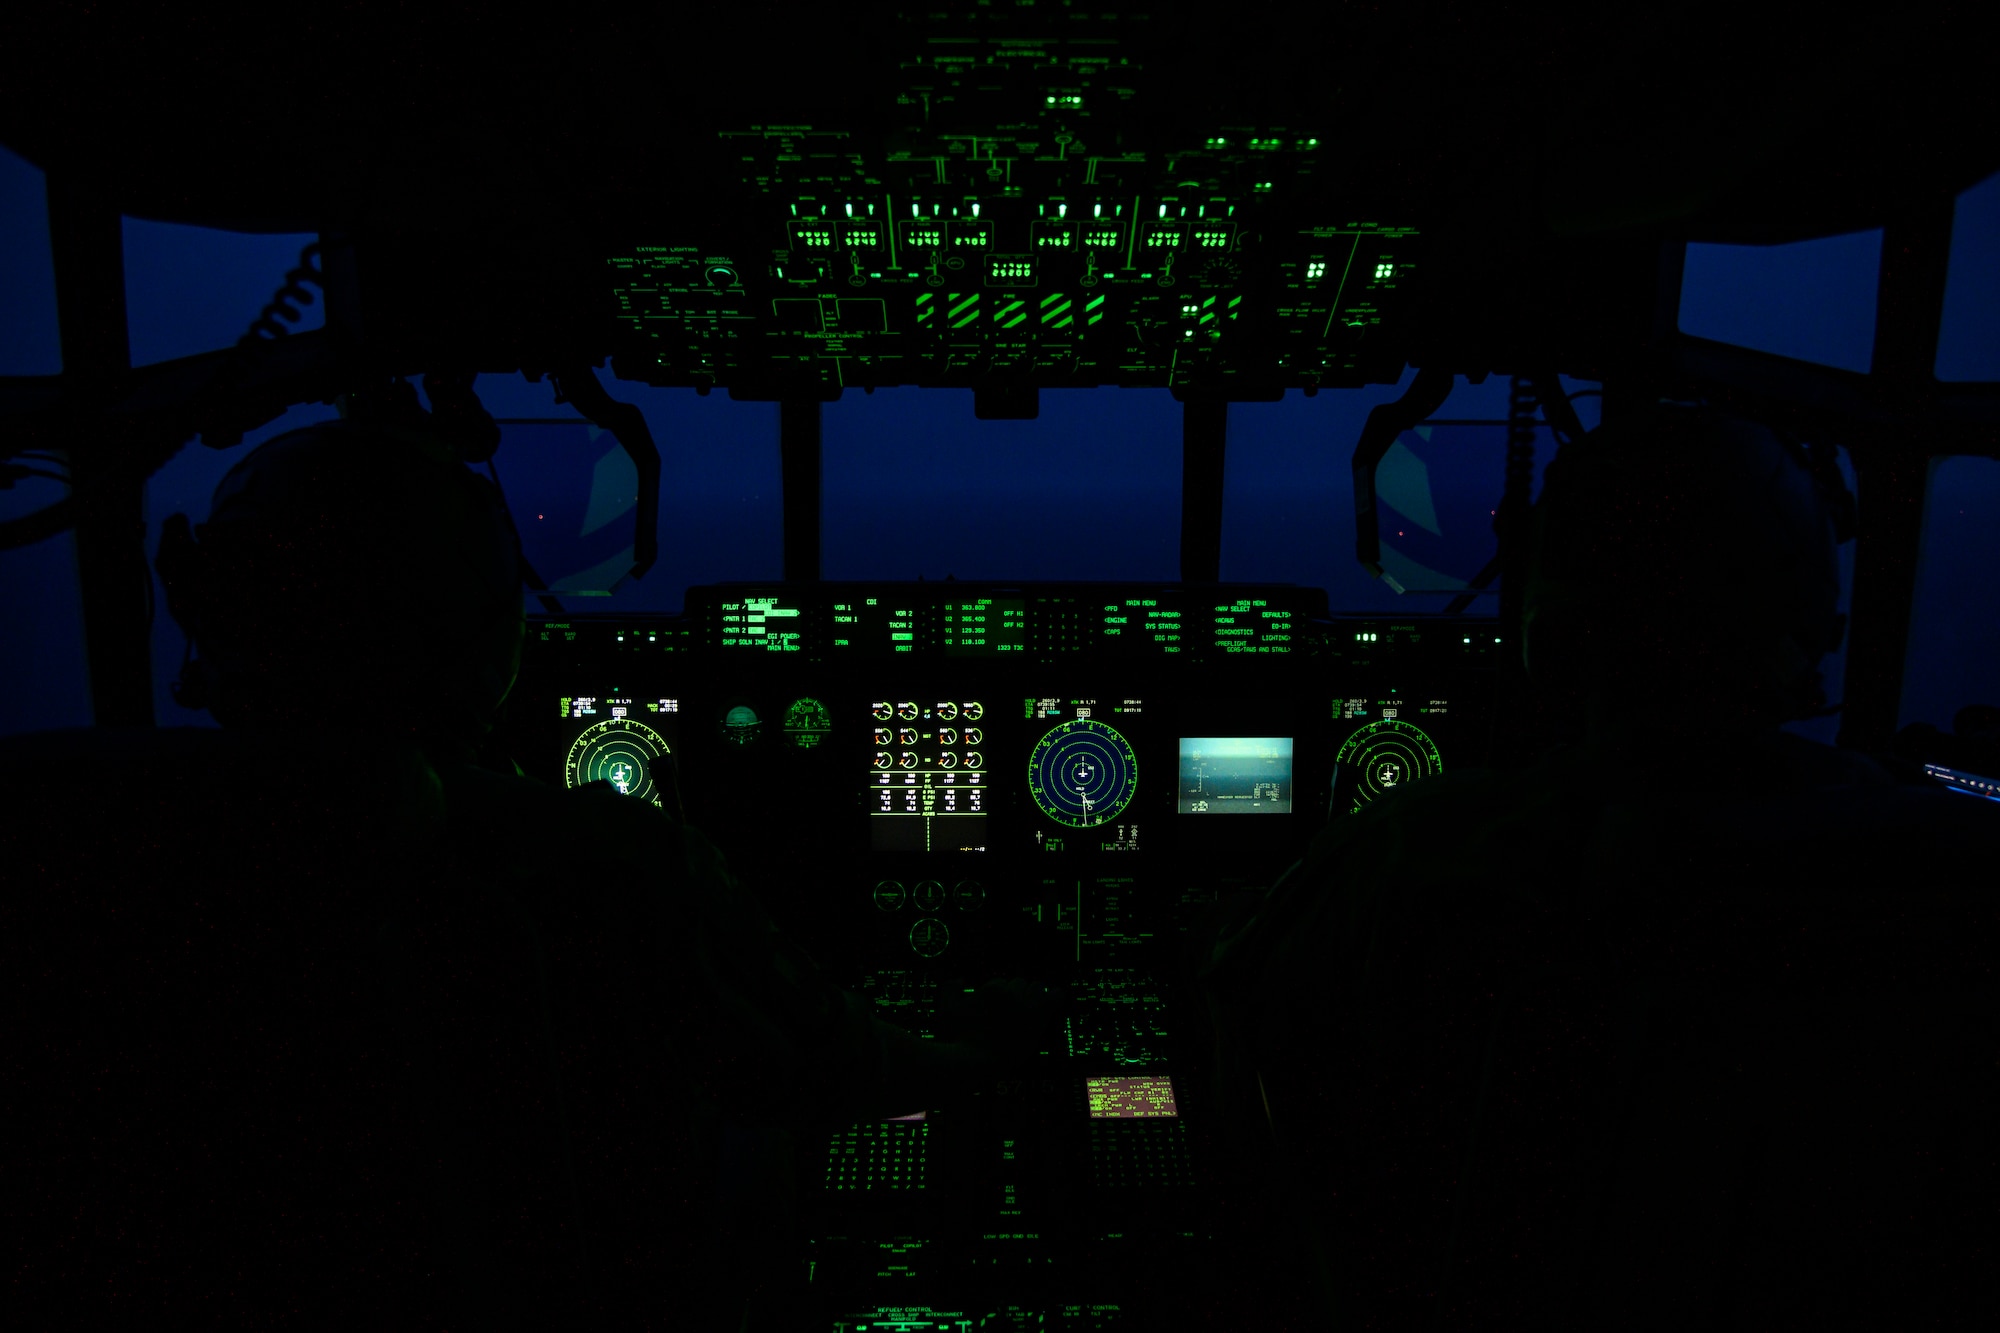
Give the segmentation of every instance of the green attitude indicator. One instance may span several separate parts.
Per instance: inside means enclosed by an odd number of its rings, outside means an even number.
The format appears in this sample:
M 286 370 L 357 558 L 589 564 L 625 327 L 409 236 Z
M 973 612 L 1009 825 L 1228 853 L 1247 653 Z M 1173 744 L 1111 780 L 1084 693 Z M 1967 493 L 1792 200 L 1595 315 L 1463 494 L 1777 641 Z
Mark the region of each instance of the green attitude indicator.
M 747 704 L 736 704 L 726 709 L 721 719 L 720 730 L 723 741 L 728 745 L 746 747 L 757 743 L 763 736 L 763 721 L 755 709 Z
M 1339 785 L 1352 787 L 1351 811 L 1409 784 L 1441 773 L 1443 767 L 1436 745 L 1422 729 L 1398 719 L 1382 719 L 1356 730 L 1338 751 Z
M 816 748 L 825 742 L 832 729 L 831 713 L 821 701 L 813 698 L 799 698 L 788 707 L 783 724 L 784 737 L 787 744 L 800 749 Z
M 619 793 L 661 805 L 660 788 L 655 776 L 655 766 L 669 761 L 670 750 L 665 740 L 647 725 L 628 718 L 613 718 L 593 724 L 582 732 L 572 744 L 566 760 L 564 780 L 567 788 L 576 788 L 592 782 L 606 782 Z
M 1071 827 L 1088 828 L 1108 822 L 1123 812 L 1136 792 L 1136 760 L 1131 745 L 1119 731 L 1095 719 L 1081 719 L 1060 724 L 1045 734 L 1031 752 L 1029 767 L 1029 791 L 1037 806 L 1054 821 Z

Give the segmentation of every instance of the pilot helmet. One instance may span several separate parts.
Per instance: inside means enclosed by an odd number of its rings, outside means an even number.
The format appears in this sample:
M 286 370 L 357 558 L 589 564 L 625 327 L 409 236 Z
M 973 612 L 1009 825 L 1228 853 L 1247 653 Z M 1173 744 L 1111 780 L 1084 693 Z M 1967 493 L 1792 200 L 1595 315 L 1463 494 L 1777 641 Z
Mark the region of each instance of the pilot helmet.
M 1557 692 L 1625 691 L 1635 709 L 1672 704 L 1782 721 L 1824 711 L 1817 664 L 1843 637 L 1837 545 L 1850 521 L 1851 499 L 1827 455 L 1813 455 L 1758 424 L 1699 405 L 1664 404 L 1652 415 L 1595 430 L 1565 446 L 1548 468 L 1535 512 L 1534 551 L 1523 613 L 1523 650 L 1530 677 Z
M 179 513 L 167 520 L 157 561 L 172 612 L 189 636 L 191 655 L 178 691 L 187 706 L 208 708 L 225 726 L 354 730 L 470 746 L 488 731 L 518 672 L 524 627 L 518 537 L 494 485 L 466 468 L 447 444 L 415 417 L 341 420 L 292 431 L 262 444 L 230 469 L 216 488 L 208 520 L 194 527 Z

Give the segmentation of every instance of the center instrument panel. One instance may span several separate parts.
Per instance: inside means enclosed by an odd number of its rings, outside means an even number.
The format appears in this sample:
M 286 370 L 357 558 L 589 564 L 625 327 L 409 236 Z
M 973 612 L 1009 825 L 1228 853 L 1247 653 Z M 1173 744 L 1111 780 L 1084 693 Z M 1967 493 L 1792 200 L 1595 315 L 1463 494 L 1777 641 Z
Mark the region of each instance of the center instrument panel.
M 783 929 L 889 1020 L 925 1036 L 950 1032 L 952 1007 L 981 980 L 1024 976 L 1065 998 L 1061 1032 L 1040 1058 L 1040 1077 L 953 1108 L 910 1108 L 914 1117 L 847 1127 L 814 1151 L 800 1184 L 814 1208 L 809 1249 L 796 1257 L 817 1328 L 1099 1328 L 1170 1316 L 1193 1280 L 1227 1285 L 1246 1233 L 1216 1224 L 1216 1146 L 1207 1136 L 1187 938 L 1190 919 L 1224 892 L 1271 882 L 1323 826 L 1398 788 L 1485 758 L 1498 635 L 1490 619 L 1334 617 L 1321 590 L 1282 585 L 942 584 L 746 584 L 691 588 L 679 617 L 585 616 L 534 621 L 506 739 L 530 774 L 561 786 L 601 781 L 637 800 L 683 803 L 688 819 L 716 840 Z

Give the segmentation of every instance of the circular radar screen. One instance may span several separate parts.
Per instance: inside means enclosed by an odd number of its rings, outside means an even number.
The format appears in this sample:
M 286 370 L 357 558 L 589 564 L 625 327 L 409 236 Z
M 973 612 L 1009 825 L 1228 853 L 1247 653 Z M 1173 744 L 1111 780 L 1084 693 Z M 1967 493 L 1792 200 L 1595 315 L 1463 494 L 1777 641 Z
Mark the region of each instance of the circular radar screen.
M 620 793 L 646 800 L 657 806 L 662 803 L 654 772 L 655 764 L 666 762 L 671 751 L 662 736 L 642 723 L 628 718 L 615 718 L 593 724 L 578 736 L 570 748 L 565 767 L 565 787 L 573 788 L 603 780 Z
M 1035 746 L 1029 761 L 1029 791 L 1037 806 L 1054 821 L 1071 827 L 1088 828 L 1110 821 L 1126 809 L 1136 790 L 1136 762 L 1130 743 L 1112 727 L 1089 718 L 1064 723 L 1050 730 Z
M 1364 726 L 1352 734 L 1338 752 L 1337 762 L 1355 774 L 1354 810 L 1401 787 L 1441 773 L 1442 765 L 1438 750 L 1430 737 L 1415 725 L 1396 719 L 1384 719 Z

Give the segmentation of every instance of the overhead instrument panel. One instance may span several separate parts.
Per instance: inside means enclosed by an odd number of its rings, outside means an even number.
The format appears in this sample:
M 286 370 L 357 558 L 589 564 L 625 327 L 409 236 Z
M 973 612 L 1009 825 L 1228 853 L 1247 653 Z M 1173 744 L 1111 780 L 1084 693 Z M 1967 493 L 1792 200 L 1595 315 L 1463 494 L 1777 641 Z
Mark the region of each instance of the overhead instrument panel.
M 751 123 L 720 130 L 719 148 L 739 169 L 736 195 L 721 206 L 664 219 L 606 255 L 618 375 L 662 385 L 724 386 L 744 396 L 825 395 L 849 386 L 1162 386 L 1241 398 L 1275 396 L 1285 388 L 1395 381 L 1402 364 L 1400 328 L 1420 265 L 1415 220 L 1339 194 L 1334 167 L 1341 148 L 1338 125 L 1213 123 L 1147 113 L 1164 97 L 1178 110 L 1179 90 L 1150 87 L 1143 19 L 1052 7 L 942 4 L 903 28 L 866 79 L 883 90 L 870 123 Z

